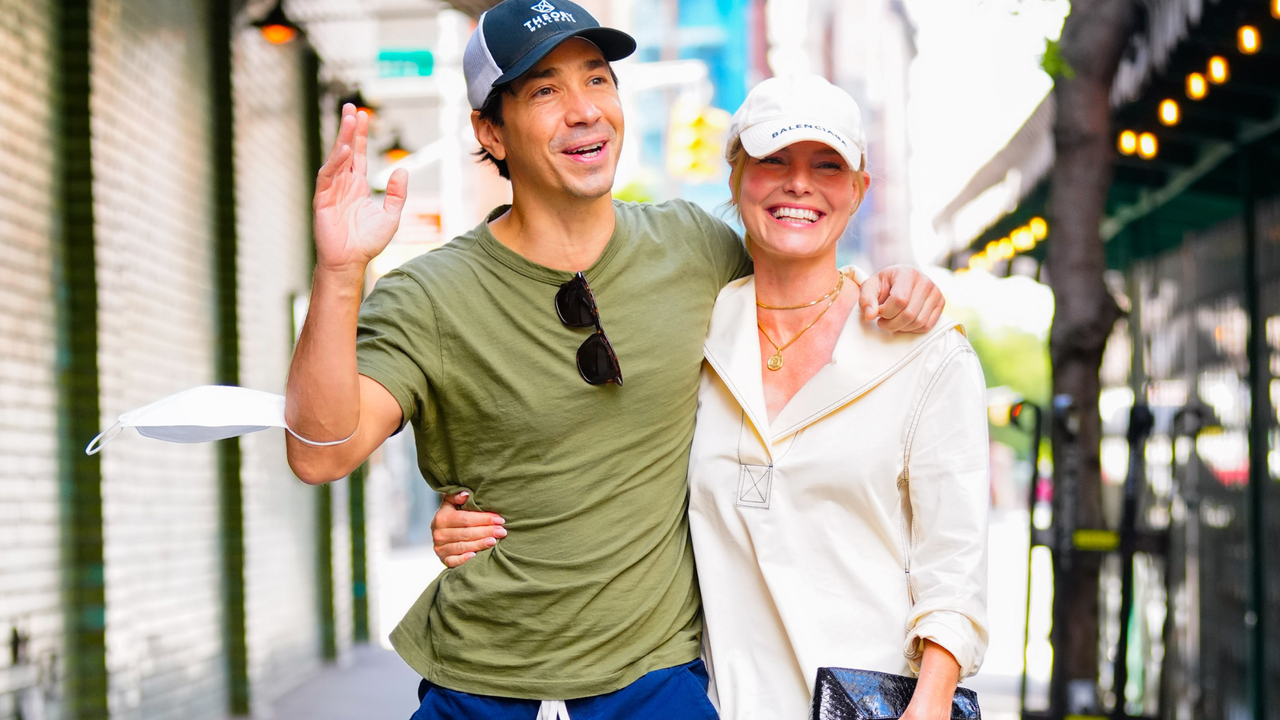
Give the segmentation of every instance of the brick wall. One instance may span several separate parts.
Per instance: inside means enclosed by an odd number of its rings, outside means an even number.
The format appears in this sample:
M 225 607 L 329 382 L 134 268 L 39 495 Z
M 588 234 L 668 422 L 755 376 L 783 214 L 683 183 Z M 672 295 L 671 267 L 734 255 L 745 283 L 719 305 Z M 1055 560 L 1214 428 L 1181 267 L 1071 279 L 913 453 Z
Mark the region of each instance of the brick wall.
M 120 413 L 185 388 L 213 382 L 212 188 L 206 30 L 203 4 L 165 0 L 100 0 L 95 6 L 93 29 L 92 101 L 99 293 L 99 360 L 104 428 Z M 174 445 L 129 436 L 103 452 L 103 505 L 107 600 L 107 664 L 110 675 L 109 703 L 114 718 L 195 718 L 219 716 L 225 708 L 226 676 L 222 636 L 219 514 L 214 449 L 211 445 Z
M 92 78 L 94 184 L 97 242 L 102 427 L 110 425 L 119 413 L 214 378 L 213 207 L 206 7 L 197 0 L 99 0 L 94 4 Z M 51 21 L 48 4 L 37 0 L 0 0 L 0 644 L 0 688 L 38 680 L 44 685 L 22 696 L 25 718 L 60 718 L 57 683 L 63 622 L 55 360 L 53 129 Z M 227 679 L 223 627 L 219 503 L 214 448 L 208 445 L 171 445 L 128 434 L 105 450 L 102 460 L 109 689 L 112 718 L 223 718 L 227 713 Z M 241 379 L 245 386 L 282 392 L 292 346 L 292 300 L 308 292 L 310 270 L 309 198 L 314 170 L 305 167 L 300 59 L 295 46 L 270 47 L 251 29 L 236 35 L 233 61 L 239 254 Z M 244 519 L 250 678 L 258 709 L 315 672 L 320 660 L 317 584 L 316 490 L 297 481 L 288 469 L 280 432 L 247 436 L 243 442 Z M 351 645 L 350 543 L 346 492 L 333 487 L 334 592 L 339 648 Z M 18 717 L 17 696 L 0 692 L 0 720 Z M 22 661 L 14 668 L 8 640 L 15 627 L 24 640 Z
M 309 292 L 311 262 L 309 216 L 312 172 L 305 167 L 300 60 L 295 45 L 272 46 L 251 28 L 235 36 L 233 74 L 236 111 L 236 148 L 240 301 L 241 383 L 248 387 L 282 393 L 292 350 L 292 300 Z M 271 431 L 243 437 L 247 606 L 250 671 L 255 706 L 267 703 L 314 671 L 320 659 L 317 589 L 316 497 L 319 491 L 296 480 L 287 466 L 282 431 Z
M 0 461 L 0 642 L 0 680 L 29 682 L 38 666 L 47 690 L 51 691 L 57 657 L 61 654 L 61 627 L 56 427 L 57 401 L 53 364 L 56 345 L 50 238 L 52 216 L 52 125 L 50 17 L 48 3 L 37 0 L 0 0 Z M 15 627 L 27 640 L 24 661 L 13 667 L 10 640 Z M 14 718 L 17 695 L 0 695 L 0 718 Z M 43 691 L 25 695 L 28 718 L 44 703 Z

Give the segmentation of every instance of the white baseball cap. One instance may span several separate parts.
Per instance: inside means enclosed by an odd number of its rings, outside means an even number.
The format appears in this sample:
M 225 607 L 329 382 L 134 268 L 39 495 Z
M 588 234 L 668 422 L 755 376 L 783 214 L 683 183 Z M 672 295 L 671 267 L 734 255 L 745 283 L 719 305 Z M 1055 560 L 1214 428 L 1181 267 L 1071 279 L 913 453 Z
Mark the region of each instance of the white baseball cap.
M 727 158 L 735 140 L 740 140 L 745 151 L 752 157 L 764 157 L 797 142 L 816 141 L 832 147 L 855 169 L 862 167 L 866 152 L 866 141 L 859 107 L 850 95 L 818 75 L 798 74 L 766 79 L 755 86 L 731 120 L 725 153 Z

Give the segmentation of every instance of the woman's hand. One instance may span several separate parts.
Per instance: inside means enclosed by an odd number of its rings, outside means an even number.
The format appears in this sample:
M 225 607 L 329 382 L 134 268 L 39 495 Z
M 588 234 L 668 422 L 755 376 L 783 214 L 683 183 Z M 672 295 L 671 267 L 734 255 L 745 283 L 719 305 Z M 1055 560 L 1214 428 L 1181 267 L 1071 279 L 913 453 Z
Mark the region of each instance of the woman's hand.
M 878 324 L 882 328 L 893 332 L 924 333 L 929 331 L 937 324 L 945 305 L 945 299 L 937 285 L 919 270 L 909 266 L 891 266 L 868 278 L 860 287 L 859 305 L 862 310 L 864 319 L 869 321 L 879 316 Z
M 506 537 L 507 531 L 503 526 L 505 519 L 494 513 L 461 510 L 461 505 L 466 502 L 470 493 L 464 491 L 450 495 L 446 495 L 432 521 L 433 549 L 444 565 L 450 568 L 458 567 L 473 557 L 477 552 L 496 546 L 498 539 Z
M 921 668 L 915 692 L 901 720 L 950 720 L 953 700 L 960 673 L 960 665 L 946 649 L 930 640 L 925 640 L 921 663 Z

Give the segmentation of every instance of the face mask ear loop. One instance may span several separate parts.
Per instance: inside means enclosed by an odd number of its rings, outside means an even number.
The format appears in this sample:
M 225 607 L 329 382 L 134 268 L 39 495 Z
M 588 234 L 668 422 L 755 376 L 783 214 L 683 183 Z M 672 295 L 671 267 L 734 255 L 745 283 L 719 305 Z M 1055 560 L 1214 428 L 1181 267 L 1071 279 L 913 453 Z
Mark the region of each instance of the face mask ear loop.
M 315 447 L 327 447 L 339 445 L 347 442 L 353 439 L 358 429 L 354 430 L 352 434 L 346 438 L 341 440 L 324 442 L 319 442 L 310 440 L 300 435 L 294 431 L 285 424 L 284 428 L 288 433 L 301 442 L 307 445 Z
M 108 444 L 120 434 L 124 429 L 119 422 L 117 422 L 106 430 L 98 434 L 85 449 L 85 454 L 89 456 L 97 454 Z

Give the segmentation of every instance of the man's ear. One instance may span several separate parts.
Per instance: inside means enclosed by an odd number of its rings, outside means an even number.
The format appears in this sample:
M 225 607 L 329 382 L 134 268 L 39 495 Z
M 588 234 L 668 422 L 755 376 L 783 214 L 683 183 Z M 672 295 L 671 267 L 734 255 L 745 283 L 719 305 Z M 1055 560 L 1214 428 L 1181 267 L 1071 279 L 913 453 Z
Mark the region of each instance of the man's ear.
M 489 120 L 481 118 L 480 112 L 472 110 L 471 121 L 475 138 L 483 149 L 498 160 L 505 160 L 506 156 L 504 143 L 500 129 Z

